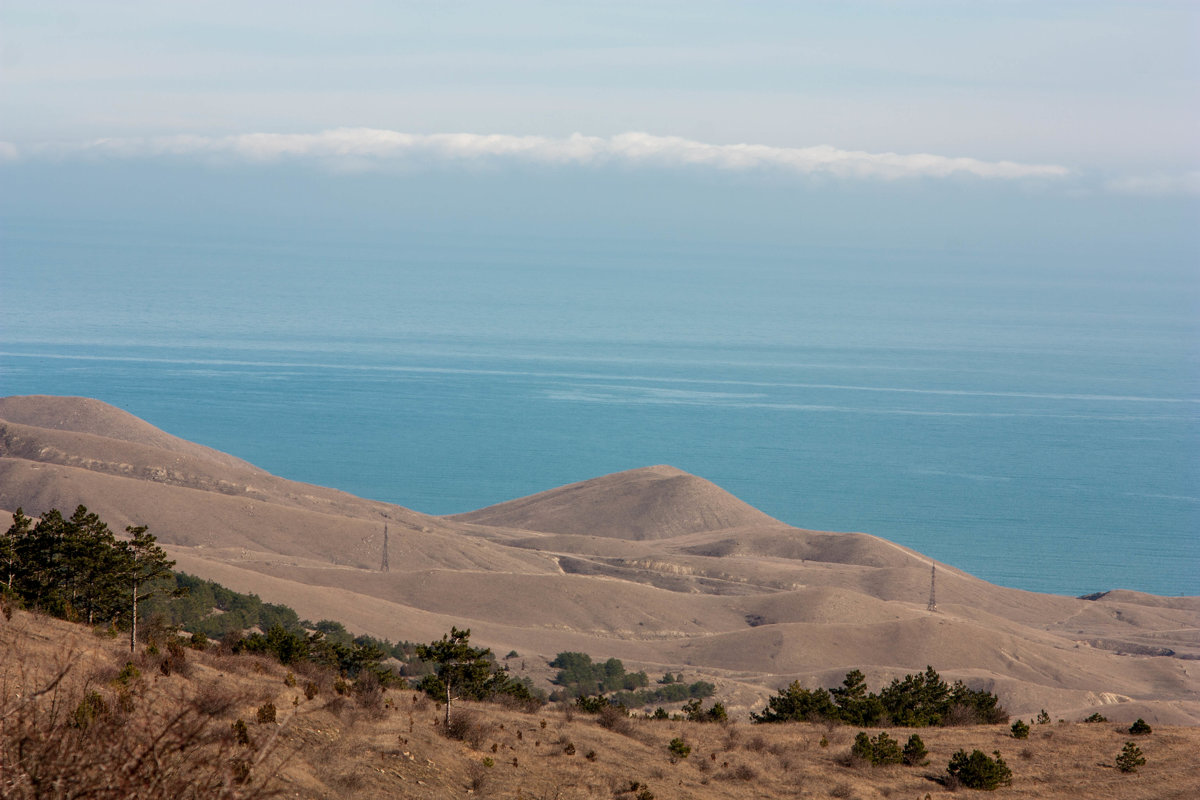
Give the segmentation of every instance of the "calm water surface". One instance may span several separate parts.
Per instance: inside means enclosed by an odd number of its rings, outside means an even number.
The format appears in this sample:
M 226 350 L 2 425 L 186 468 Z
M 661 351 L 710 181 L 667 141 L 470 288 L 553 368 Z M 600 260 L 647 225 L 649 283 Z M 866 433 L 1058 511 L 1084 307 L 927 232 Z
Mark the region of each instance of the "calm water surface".
M 1120 587 L 1166 594 L 1200 594 L 1200 331 L 1196 274 L 1176 265 L 1002 259 L 973 252 L 926 254 L 625 243 L 493 240 L 408 243 L 292 239 L 264 234 L 220 239 L 79 226 L 68 231 L 16 226 L 4 232 L 0 285 L 6 309 L 0 333 L 0 393 L 84 394 L 117 405 L 176 435 L 235 454 L 274 473 L 438 514 L 459 512 L 618 470 L 665 462 L 710 479 L 773 516 L 801 527 L 874 532 L 1003 585 L 1071 595 Z

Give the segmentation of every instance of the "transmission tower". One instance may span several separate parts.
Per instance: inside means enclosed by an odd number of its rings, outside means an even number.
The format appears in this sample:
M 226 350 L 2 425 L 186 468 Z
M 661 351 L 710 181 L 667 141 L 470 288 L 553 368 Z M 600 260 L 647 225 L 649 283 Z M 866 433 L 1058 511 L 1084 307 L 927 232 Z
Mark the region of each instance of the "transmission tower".
M 928 611 L 933 612 L 937 612 L 935 592 L 936 570 L 936 565 L 932 565 L 931 570 L 930 587 L 928 605 Z
M 385 527 L 383 541 L 383 545 L 382 558 L 380 570 L 385 573 L 389 572 L 388 551 L 388 528 L 385 522 Z

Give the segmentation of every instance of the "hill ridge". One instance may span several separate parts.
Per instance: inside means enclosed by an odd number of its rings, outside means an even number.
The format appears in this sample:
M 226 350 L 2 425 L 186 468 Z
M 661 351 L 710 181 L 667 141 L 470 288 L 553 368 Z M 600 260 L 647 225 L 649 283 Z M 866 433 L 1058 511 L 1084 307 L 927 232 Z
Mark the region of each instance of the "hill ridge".
M 707 480 L 668 465 L 657 465 L 618 472 L 548 490 L 474 511 L 446 517 L 451 520 L 491 526 L 562 534 L 578 534 L 640 541 L 779 522 Z
M 1012 713 L 1073 713 L 1090 703 L 1113 720 L 1135 713 L 1154 723 L 1200 724 L 1200 598 L 1162 598 L 1117 589 L 1087 600 L 998 587 L 874 535 L 801 530 L 777 521 L 703 478 L 664 464 L 613 473 L 464 514 L 441 517 L 271 475 L 239 459 L 172 436 L 118 409 L 88 398 L 0 398 L 0 508 L 33 514 L 85 504 L 116 530 L 144 523 L 186 571 L 291 607 L 307 617 L 340 619 L 354 631 L 392 640 L 425 638 L 452 621 L 498 652 L 530 653 L 532 676 L 545 680 L 554 672 L 539 658 L 574 649 L 599 658 L 617 657 L 647 669 L 680 668 L 718 683 L 732 710 L 744 713 L 790 677 L 825 676 L 868 665 L 880 681 L 939 663 L 948 678 L 1006 687 Z M 938 566 L 938 612 L 927 610 L 930 563 Z M 381 571 L 385 524 L 389 531 L 390 572 Z

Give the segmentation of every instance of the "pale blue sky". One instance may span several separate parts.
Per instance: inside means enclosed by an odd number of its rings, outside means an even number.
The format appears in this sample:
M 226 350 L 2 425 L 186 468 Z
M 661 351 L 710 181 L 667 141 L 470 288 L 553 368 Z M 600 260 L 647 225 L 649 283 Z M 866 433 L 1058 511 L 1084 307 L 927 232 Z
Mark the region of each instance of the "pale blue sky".
M 54 0 L 6 0 L 0 10 L 0 137 L 22 150 L 38 142 L 182 134 L 313 133 L 333 128 L 362 127 L 426 134 L 459 132 L 563 137 L 575 132 L 603 137 L 634 130 L 716 144 L 752 143 L 792 149 L 820 145 L 874 152 L 919 153 L 1056 164 L 1117 179 L 1154 176 L 1161 182 L 1194 171 L 1200 162 L 1200 106 L 1197 100 L 1200 5 L 1193 2 L 844 2 L 802 3 L 689 2 L 58 2 Z
M 1164 253 L 1195 265 L 1200 189 L 1200 3 L 1190 2 L 613 2 L 213 2 L 6 0 L 0 6 L 0 215 L 11 221 L 152 221 L 204 226 L 277 222 L 284 228 L 333 224 L 389 230 L 633 237 L 944 248 L 950 246 Z

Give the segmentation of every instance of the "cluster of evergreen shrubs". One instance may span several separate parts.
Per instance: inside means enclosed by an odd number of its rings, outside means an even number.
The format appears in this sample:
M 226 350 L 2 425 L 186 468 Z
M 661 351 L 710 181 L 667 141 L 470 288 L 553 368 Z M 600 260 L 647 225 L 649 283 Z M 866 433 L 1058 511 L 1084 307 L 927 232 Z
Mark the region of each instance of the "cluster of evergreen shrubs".
M 219 640 L 227 635 L 254 629 L 267 631 L 278 625 L 288 630 L 298 630 L 305 627 L 295 611 L 287 606 L 265 602 L 255 595 L 235 592 L 219 584 L 183 573 L 174 572 L 164 580 L 165 592 L 146 603 L 143 610 L 147 618 L 156 618 L 162 625 L 175 627 L 188 632 L 202 634 L 208 639 Z
M 951 789 L 960 785 L 971 789 L 992 790 L 1011 783 L 1012 773 L 998 751 L 993 751 L 994 759 L 977 749 L 968 754 L 960 749 L 950 759 L 944 781 Z M 864 731 L 859 731 L 850 750 L 850 759 L 876 766 L 895 764 L 914 766 L 927 764 L 927 750 L 919 735 L 913 733 L 903 747 L 885 731 L 872 738 Z
M 893 739 L 885 732 L 880 732 L 873 740 L 865 731 L 859 731 L 851 748 L 851 756 L 875 765 L 898 764 L 903 763 L 911 766 L 925 764 L 927 752 L 924 744 L 918 734 L 912 734 L 902 748 L 897 740 Z
M 868 691 L 863 673 L 857 669 L 847 673 L 842 686 L 829 690 L 822 688 L 810 690 L 795 682 L 768 699 L 768 705 L 762 712 L 750 714 L 753 723 L 834 720 L 865 727 L 893 726 L 916 727 L 962 724 L 993 724 L 1007 722 L 1008 714 L 999 703 L 998 697 L 990 692 L 970 689 L 960 681 L 948 686 L 930 665 L 926 671 L 895 679 L 878 693 Z
M 568 651 L 559 653 L 549 664 L 559 670 L 551 681 L 562 688 L 551 694 L 550 699 L 554 701 L 593 696 L 604 699 L 604 705 L 622 706 L 628 708 L 659 703 L 670 703 L 707 698 L 715 693 L 715 685 L 707 681 L 684 682 L 681 674 L 666 673 L 657 682 L 657 686 L 649 687 L 649 677 L 644 671 L 628 673 L 620 659 L 610 658 L 601 663 L 596 663 L 585 653 Z
M 993 751 L 994 758 L 988 756 L 980 750 L 975 749 L 969 755 L 963 750 L 959 750 L 951 757 L 947 769 L 949 786 L 961 785 L 976 790 L 993 790 L 1003 785 L 1011 785 L 1012 773 L 998 751 Z
M 585 653 L 568 651 L 561 652 L 550 662 L 550 666 L 559 670 L 552 682 L 563 688 L 554 699 L 568 699 L 590 694 L 603 694 L 620 690 L 629 691 L 648 686 L 649 678 L 644 671 L 633 673 L 627 672 L 619 659 L 611 658 L 602 663 L 596 663 Z

